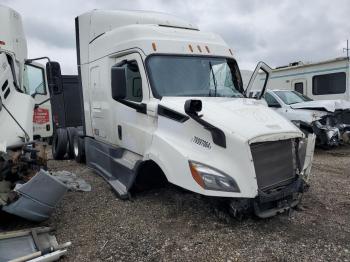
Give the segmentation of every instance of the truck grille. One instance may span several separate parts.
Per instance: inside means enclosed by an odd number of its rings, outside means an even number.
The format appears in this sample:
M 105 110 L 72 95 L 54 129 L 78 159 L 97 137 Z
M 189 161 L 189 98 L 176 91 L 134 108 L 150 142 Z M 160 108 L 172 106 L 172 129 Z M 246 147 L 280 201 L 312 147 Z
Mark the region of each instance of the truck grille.
M 294 144 L 292 138 L 287 140 L 274 141 L 268 142 L 264 142 L 254 143 L 250 145 L 256 174 L 258 187 L 262 190 L 268 190 L 280 186 L 288 184 L 292 181 L 296 174 L 295 161 Z

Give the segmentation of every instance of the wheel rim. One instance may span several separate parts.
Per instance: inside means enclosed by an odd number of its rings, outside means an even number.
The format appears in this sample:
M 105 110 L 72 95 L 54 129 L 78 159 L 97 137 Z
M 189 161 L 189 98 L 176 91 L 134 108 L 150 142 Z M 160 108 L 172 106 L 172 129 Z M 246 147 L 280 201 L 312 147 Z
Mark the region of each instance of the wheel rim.
M 74 151 L 75 158 L 76 157 L 78 157 L 79 153 L 79 147 L 78 142 L 79 144 L 78 139 L 80 138 L 75 138 L 74 141 L 73 145 Z

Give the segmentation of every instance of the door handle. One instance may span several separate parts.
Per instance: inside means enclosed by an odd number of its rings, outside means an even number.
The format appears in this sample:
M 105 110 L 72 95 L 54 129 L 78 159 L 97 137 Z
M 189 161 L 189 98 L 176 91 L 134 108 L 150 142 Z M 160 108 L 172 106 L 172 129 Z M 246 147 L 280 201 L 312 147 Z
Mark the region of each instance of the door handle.
M 122 140 L 122 129 L 121 125 L 118 125 L 118 136 L 119 140 Z

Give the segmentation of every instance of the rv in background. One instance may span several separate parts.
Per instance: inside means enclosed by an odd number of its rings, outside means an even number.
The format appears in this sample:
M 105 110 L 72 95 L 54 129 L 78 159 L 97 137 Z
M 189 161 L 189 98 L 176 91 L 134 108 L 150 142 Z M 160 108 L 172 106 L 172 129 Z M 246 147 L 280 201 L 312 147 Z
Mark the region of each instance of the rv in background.
M 315 100 L 322 100 L 339 99 L 350 100 L 349 81 L 349 59 L 346 57 L 342 57 L 316 63 L 308 63 L 298 62 L 292 63 L 287 66 L 278 67 L 272 71 L 271 77 L 269 81 L 269 89 L 295 90 Z

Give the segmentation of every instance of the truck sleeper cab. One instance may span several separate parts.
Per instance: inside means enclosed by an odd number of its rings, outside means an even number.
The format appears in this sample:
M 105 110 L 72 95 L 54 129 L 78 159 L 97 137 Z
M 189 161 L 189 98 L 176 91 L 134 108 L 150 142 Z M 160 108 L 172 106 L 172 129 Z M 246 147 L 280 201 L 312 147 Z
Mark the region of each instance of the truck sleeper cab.
M 241 211 L 247 207 L 254 209 L 256 216 L 265 217 L 274 215 L 298 204 L 300 194 L 304 191 L 311 166 L 314 142 L 313 134 L 305 135 L 299 129 L 269 108 L 259 99 L 246 98 L 238 66 L 229 47 L 218 35 L 202 32 L 191 24 L 171 16 L 159 13 L 126 11 L 101 11 L 95 10 L 76 17 L 76 28 L 78 71 L 81 78 L 84 113 L 84 134 L 79 141 L 84 141 L 85 151 L 82 142 L 76 152 L 80 154 L 85 153 L 87 164 L 105 178 L 121 198 L 128 198 L 129 192 L 140 173 L 152 180 L 152 172 L 143 173 L 145 165 L 151 163 L 162 171 L 169 182 L 186 189 L 206 196 L 221 197 L 233 201 L 232 210 Z

